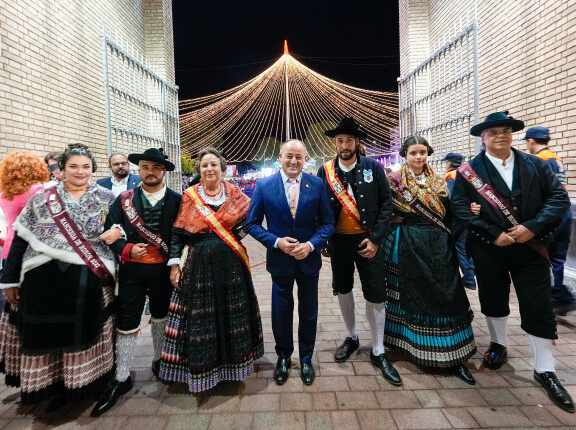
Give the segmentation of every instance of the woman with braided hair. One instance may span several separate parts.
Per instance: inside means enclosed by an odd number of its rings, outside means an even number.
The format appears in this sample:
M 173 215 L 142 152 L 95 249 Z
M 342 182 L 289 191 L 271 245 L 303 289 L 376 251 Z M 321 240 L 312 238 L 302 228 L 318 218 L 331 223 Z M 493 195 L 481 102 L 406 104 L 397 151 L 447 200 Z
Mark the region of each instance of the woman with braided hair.
M 86 146 L 72 143 L 65 152 L 60 167 L 66 179 L 53 186 L 39 190 L 30 199 L 14 223 L 15 236 L 0 281 L 0 288 L 4 289 L 9 306 L 0 321 L 0 370 L 6 374 L 6 385 L 21 387 L 21 404 L 37 403 L 49 397 L 53 397 L 46 410 L 50 411 L 58 408 L 69 400 L 85 398 L 101 388 L 111 372 L 114 364 L 113 322 L 110 307 L 113 295 L 115 260 L 111 250 L 100 238 L 108 209 L 115 197 L 110 191 L 89 182 L 96 167 L 94 158 Z
M 426 160 L 434 151 L 424 137 L 411 136 L 403 144 L 399 153 L 406 159 L 399 172 L 389 174 L 392 191 L 394 215 L 389 233 L 384 243 L 388 286 L 386 311 L 385 342 L 388 346 L 398 348 L 409 355 L 413 361 L 423 366 L 450 369 L 467 384 L 475 385 L 475 379 L 463 363 L 477 351 L 471 325 L 473 314 L 459 272 L 453 240 L 448 225 L 448 191 L 446 183 L 441 176 L 437 176 Z

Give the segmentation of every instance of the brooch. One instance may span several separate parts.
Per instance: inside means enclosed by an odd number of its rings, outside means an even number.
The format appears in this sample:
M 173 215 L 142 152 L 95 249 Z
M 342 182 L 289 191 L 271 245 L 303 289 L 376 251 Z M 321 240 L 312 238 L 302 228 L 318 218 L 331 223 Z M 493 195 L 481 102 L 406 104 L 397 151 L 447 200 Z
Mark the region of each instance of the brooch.
M 373 180 L 373 173 L 371 169 L 364 169 L 363 172 L 364 178 L 364 182 L 369 183 L 371 183 Z

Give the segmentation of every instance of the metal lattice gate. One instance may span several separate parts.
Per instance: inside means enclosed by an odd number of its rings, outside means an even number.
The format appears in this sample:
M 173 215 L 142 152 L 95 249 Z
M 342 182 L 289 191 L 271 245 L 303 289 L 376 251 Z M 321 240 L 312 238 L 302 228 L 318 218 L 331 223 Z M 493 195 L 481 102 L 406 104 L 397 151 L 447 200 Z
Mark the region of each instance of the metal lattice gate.
M 103 40 L 105 95 L 108 148 L 108 156 L 116 152 L 125 154 L 142 152 L 151 147 L 163 148 L 165 153 L 176 166 L 175 171 L 167 174 L 167 185 L 179 193 L 182 186 L 179 130 L 178 87 L 164 80 L 153 71 L 139 53 L 132 49 L 127 50 L 104 35 Z
M 478 64 L 477 25 L 473 22 L 438 50 L 409 74 L 399 80 L 399 117 L 401 142 L 411 135 L 419 135 L 425 137 L 436 151 L 430 159 L 432 163 L 441 159 L 447 152 L 458 152 L 469 158 L 479 151 L 479 140 L 469 135 L 470 127 L 478 122 L 479 106 L 478 95 Z

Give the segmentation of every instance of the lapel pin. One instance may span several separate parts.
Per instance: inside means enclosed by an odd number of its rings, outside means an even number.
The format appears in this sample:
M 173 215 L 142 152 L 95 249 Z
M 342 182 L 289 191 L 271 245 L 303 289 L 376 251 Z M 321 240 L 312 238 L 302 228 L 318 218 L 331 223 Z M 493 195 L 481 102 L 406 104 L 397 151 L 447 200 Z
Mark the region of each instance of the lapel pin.
M 309 184 L 306 184 L 306 188 L 309 188 Z

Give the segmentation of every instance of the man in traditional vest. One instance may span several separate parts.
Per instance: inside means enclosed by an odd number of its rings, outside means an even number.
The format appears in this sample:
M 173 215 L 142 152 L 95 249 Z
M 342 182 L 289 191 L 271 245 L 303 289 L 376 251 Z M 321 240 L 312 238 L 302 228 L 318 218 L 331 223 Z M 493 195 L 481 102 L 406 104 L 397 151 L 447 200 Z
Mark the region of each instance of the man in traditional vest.
M 180 203 L 181 195 L 167 188 L 164 180 L 166 171 L 173 171 L 175 167 L 167 158 L 161 149 L 149 148 L 142 154 L 129 154 L 128 159 L 139 167 L 139 173 L 142 180 L 141 185 L 135 189 L 122 192 L 116 199 L 110 209 L 105 225 L 106 230 L 120 227 L 126 235 L 110 245 L 113 251 L 121 257 L 119 280 L 117 319 L 116 364 L 116 378 L 99 399 L 92 412 L 91 416 L 99 416 L 114 406 L 119 397 L 129 391 L 132 387 L 130 368 L 137 344 L 137 336 L 147 294 L 150 304 L 153 350 L 152 372 L 158 378 L 164 330 L 171 294 L 170 269 L 167 264 L 168 260 L 172 226 L 176 218 Z
M 493 370 L 500 368 L 507 358 L 507 338 L 506 334 L 511 278 L 518 298 L 522 329 L 529 334 L 534 360 L 534 379 L 545 388 L 550 399 L 559 407 L 569 412 L 574 412 L 574 403 L 556 376 L 552 345 L 557 336 L 555 316 L 552 307 L 550 277 L 550 265 L 545 244 L 550 241 L 570 205 L 568 194 L 545 161 L 511 148 L 512 133 L 523 129 L 524 123 L 509 116 L 506 111 L 489 114 L 485 121 L 471 128 L 471 135 L 481 137 L 485 149 L 467 164 L 460 167 L 456 178 L 451 201 L 455 220 L 468 226 L 468 248 L 475 264 L 481 310 L 486 317 L 491 340 L 483 360 L 485 366 Z M 470 212 L 471 202 L 478 202 L 481 206 L 479 216 Z
M 466 229 L 459 229 L 457 225 L 451 227 L 456 247 L 458 260 L 463 276 L 463 281 L 464 287 L 471 290 L 475 290 L 476 286 L 474 266 L 472 260 L 467 256 L 465 246 L 467 235 Z M 454 186 L 457 170 L 462 164 L 464 157 L 460 153 L 449 152 L 441 161 L 446 162 L 446 172 L 444 175 L 444 179 L 447 184 L 449 192 L 451 195 Z
M 323 165 L 318 171 L 318 176 L 323 179 L 335 219 L 335 230 L 328 244 L 333 277 L 332 282 L 334 294 L 338 296 L 341 311 L 347 330 L 347 336 L 343 343 L 335 352 L 335 362 L 344 362 L 360 347 L 356 328 L 354 295 L 352 291 L 354 282 L 353 278 L 355 265 L 359 273 L 364 297 L 366 301 L 366 315 L 370 326 L 372 341 L 370 360 L 382 373 L 385 379 L 393 385 L 401 386 L 401 377 L 385 357 L 384 342 L 386 286 L 384 253 L 379 249 L 392 216 L 392 203 L 389 183 L 380 163 L 359 154 L 360 140 L 367 136 L 352 118 L 343 118 L 335 129 L 325 131 L 326 135 L 334 139 L 337 157 Z
M 566 315 L 568 312 L 576 310 L 576 299 L 564 283 L 564 267 L 570 242 L 571 228 L 572 219 L 570 211 L 567 211 L 552 242 L 548 246 L 554 282 L 552 286 L 552 299 L 554 310 L 557 315 Z M 525 140 L 529 153 L 534 155 L 539 158 L 544 159 L 566 189 L 567 183 L 566 174 L 560 157 L 555 153 L 549 149 L 548 145 L 550 138 L 549 129 L 545 127 L 533 127 L 526 130 L 525 136 L 519 140 Z

